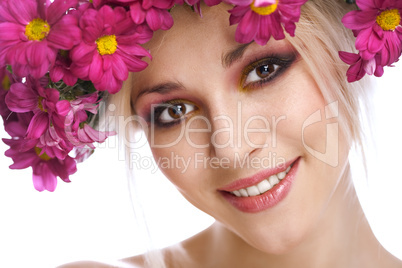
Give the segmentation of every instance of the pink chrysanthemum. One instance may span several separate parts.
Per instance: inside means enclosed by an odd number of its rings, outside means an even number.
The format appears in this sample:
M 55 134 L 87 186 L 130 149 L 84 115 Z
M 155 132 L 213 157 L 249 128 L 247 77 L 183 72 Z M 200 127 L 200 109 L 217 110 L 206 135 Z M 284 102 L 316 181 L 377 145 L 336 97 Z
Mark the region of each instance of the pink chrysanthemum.
M 365 74 L 372 75 L 374 74 L 375 76 L 380 77 L 384 74 L 383 66 L 379 63 L 381 59 L 379 55 L 375 56 L 375 57 L 368 60 L 363 59 L 359 54 L 350 53 L 348 52 L 340 51 L 339 54 L 340 58 L 347 64 L 351 65 L 347 72 L 347 78 L 348 82 L 354 82 L 359 80 L 363 78 Z
M 64 159 L 73 147 L 63 136 L 64 131 L 63 124 L 65 118 L 56 112 L 56 106 L 59 102 L 59 93 L 56 89 L 44 88 L 41 84 L 46 84 L 42 79 L 38 80 L 28 77 L 26 83 L 22 83 L 18 82 L 11 85 L 9 90 L 6 95 L 4 103 L 10 111 L 8 116 L 4 120 L 6 127 L 22 113 L 33 112 L 32 121 L 28 125 L 27 132 L 24 137 L 27 143 L 31 144 L 31 139 L 34 145 L 51 157 L 56 157 L 60 159 Z M 13 134 L 6 130 L 12 137 Z
M 202 15 L 200 7 L 201 2 L 203 2 L 208 6 L 212 6 L 217 5 L 223 1 L 221 0 L 203 0 L 205 1 L 197 0 L 177 0 L 176 3 L 178 4 L 182 4 L 186 3 L 186 4 L 191 6 L 193 7 L 195 12 L 197 12 L 202 18 Z
M 115 135 L 115 132 L 104 132 L 95 130 L 90 126 L 86 123 L 88 118 L 87 112 L 93 114 L 97 114 L 98 102 L 98 93 L 96 92 L 91 94 L 77 97 L 77 99 L 70 102 L 59 102 L 57 108 L 60 113 L 65 116 L 65 127 L 64 125 L 66 139 L 76 147 L 83 147 L 87 146 L 91 148 L 91 149 L 95 149 L 94 142 L 101 143 L 105 141 L 108 136 Z
M 137 72 L 143 70 L 148 64 L 140 59 L 145 56 L 150 56 L 149 52 L 140 46 L 139 44 L 147 42 L 152 36 L 152 32 L 147 27 L 135 25 L 128 14 L 123 7 L 117 7 L 113 9 L 108 5 L 102 6 L 99 10 L 89 9 L 85 10 L 80 19 L 79 25 L 83 31 L 83 41 L 69 52 L 73 62 L 71 66 L 72 73 L 83 80 L 90 80 L 94 85 L 97 90 L 103 91 L 107 90 L 111 93 L 115 93 L 120 90 L 123 81 L 127 79 L 129 72 Z
M 14 73 L 18 76 L 23 77 L 30 75 L 36 78 L 40 78 L 47 73 L 49 67 L 53 65 L 59 49 L 68 50 L 80 41 L 81 37 L 80 29 L 77 26 L 77 21 L 75 17 L 65 14 L 71 8 L 76 7 L 78 0 L 56 0 L 52 3 L 48 1 L 24 0 L 3 0 L 0 4 L 0 17 L 2 21 L 0 24 L 0 59 L 5 55 L 6 62 L 11 65 Z
M 30 167 L 33 169 L 33 183 L 36 190 L 41 191 L 45 190 L 54 191 L 57 184 L 57 177 L 59 177 L 66 182 L 70 182 L 69 177 L 72 174 L 76 172 L 76 163 L 74 159 L 68 156 L 63 160 L 50 157 L 39 148 L 31 144 L 29 149 L 22 149 L 27 147 L 24 137 L 26 131 L 29 123 L 32 119 L 32 114 L 26 113 L 20 115 L 19 120 L 14 122 L 12 127 L 13 131 L 12 139 L 3 139 L 3 142 L 11 147 L 5 153 L 6 156 L 12 158 L 14 163 L 9 167 L 12 169 L 24 169 Z
M 352 11 L 345 15 L 342 21 L 346 27 L 353 30 L 357 36 L 356 41 L 356 49 L 358 49 L 363 60 L 369 60 L 375 57 L 376 53 L 381 55 L 381 65 L 385 66 L 393 64 L 400 56 L 402 52 L 402 26 L 401 28 L 402 1 L 392 0 L 357 0 L 356 2 L 360 9 L 358 10 Z
M 175 4 L 176 0 L 107 0 L 111 3 L 129 5 L 132 20 L 137 24 L 141 24 L 146 22 L 150 28 L 154 31 L 161 29 L 163 30 L 167 30 L 171 28 L 173 24 L 173 19 L 170 14 L 168 10 Z
M 87 159 L 94 153 L 94 149 L 93 149 L 86 147 L 80 148 L 82 147 L 77 147 L 73 149 L 74 158 L 77 163 L 81 163 Z
M 72 62 L 69 56 L 69 52 L 68 51 L 60 50 L 57 56 L 55 63 L 51 69 L 49 70 L 49 74 L 50 78 L 53 82 L 57 82 L 61 80 L 63 80 L 64 83 L 69 86 L 74 86 L 77 82 L 78 78 L 72 74 L 71 70 L 71 66 Z
M 301 6 L 308 0 L 227 0 L 227 2 L 236 6 L 228 12 L 231 12 L 230 21 L 230 25 L 239 24 L 236 30 L 235 38 L 237 42 L 244 43 L 248 43 L 254 40 L 257 44 L 264 45 L 267 43 L 271 36 L 276 40 L 280 40 L 285 38 L 282 26 L 292 36 L 294 36 L 296 27 L 295 24 L 299 20 L 301 11 L 300 10 Z
M 25 83 L 16 83 L 12 84 L 8 93 L 5 99 L 6 104 L 11 111 L 18 113 L 33 112 L 34 115 L 30 124 L 27 130 L 27 138 L 32 139 L 39 139 L 49 128 L 51 124 L 55 124 L 58 120 L 63 121 L 62 117 L 57 114 L 56 109 L 56 105 L 59 100 L 59 93 L 56 89 L 48 88 L 43 88 L 40 84 L 40 80 L 35 80 L 29 77 Z

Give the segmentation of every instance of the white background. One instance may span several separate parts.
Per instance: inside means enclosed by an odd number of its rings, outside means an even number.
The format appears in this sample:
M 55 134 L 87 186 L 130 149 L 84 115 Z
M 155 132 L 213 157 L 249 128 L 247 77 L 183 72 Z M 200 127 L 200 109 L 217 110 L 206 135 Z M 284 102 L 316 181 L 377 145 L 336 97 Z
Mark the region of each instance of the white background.
M 98 260 L 122 258 L 140 253 L 146 250 L 148 240 L 141 223 L 136 223 L 130 200 L 123 158 L 116 145 L 116 140 L 112 138 L 99 148 L 94 155 L 78 167 L 78 172 L 71 177 L 72 183 L 67 184 L 60 181 L 55 193 L 44 192 L 40 193 L 34 190 L 31 178 L 31 170 L 13 171 L 7 168 L 13 162 L 4 156 L 7 146 L 0 142 L 0 267 L 41 267 L 53 267 L 70 261 L 87 259 Z M 372 164 L 375 168 L 374 176 L 367 182 L 359 177 L 358 187 L 364 208 L 376 235 L 382 244 L 390 251 L 402 259 L 402 174 L 401 170 L 402 134 L 401 128 L 402 122 L 402 87 L 401 68 L 388 68 L 383 78 L 379 79 L 376 100 L 379 106 L 377 131 L 378 135 L 377 142 L 379 150 L 378 158 Z M 146 212 L 148 226 L 152 234 L 154 246 L 161 247 L 175 243 L 197 232 L 211 224 L 214 220 L 200 212 L 187 203 L 158 171 L 157 176 L 148 169 L 136 169 L 135 175 L 138 186 L 135 195 L 140 197 L 142 206 Z M 0 127 L 0 138 L 8 137 Z M 140 151 L 143 155 L 151 158 L 149 151 Z

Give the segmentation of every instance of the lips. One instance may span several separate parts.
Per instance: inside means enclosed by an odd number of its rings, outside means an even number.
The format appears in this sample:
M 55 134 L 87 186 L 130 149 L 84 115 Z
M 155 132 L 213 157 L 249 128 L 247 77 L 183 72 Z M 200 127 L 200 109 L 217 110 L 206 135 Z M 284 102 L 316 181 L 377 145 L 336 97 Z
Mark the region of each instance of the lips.
M 226 200 L 236 208 L 243 212 L 254 213 L 262 211 L 274 206 L 286 197 L 291 188 L 293 182 L 297 172 L 300 158 L 288 162 L 282 167 L 264 170 L 254 175 L 254 176 L 238 180 L 228 185 L 218 189 L 218 190 Z M 283 179 L 275 180 L 279 177 Z M 268 182 L 272 185 L 267 186 Z

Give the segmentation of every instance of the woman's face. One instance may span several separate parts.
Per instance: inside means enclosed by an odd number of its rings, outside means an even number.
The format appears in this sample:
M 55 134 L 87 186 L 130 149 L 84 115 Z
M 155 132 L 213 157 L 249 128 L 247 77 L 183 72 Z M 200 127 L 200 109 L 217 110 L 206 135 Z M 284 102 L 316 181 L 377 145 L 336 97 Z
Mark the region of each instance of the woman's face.
M 337 131 L 337 117 L 332 117 L 318 88 L 311 76 L 305 62 L 286 40 L 276 41 L 271 39 L 265 47 L 254 43 L 243 45 L 235 41 L 235 26 L 228 26 L 227 6 L 221 5 L 203 10 L 203 19 L 188 8 L 177 7 L 172 10 L 175 23 L 172 29 L 166 32 L 158 32 L 147 45 L 153 56 L 148 68 L 142 72 L 134 74 L 132 101 L 136 113 L 148 121 L 147 134 L 156 162 L 167 177 L 192 204 L 209 214 L 249 244 L 265 252 L 278 253 L 286 251 L 296 245 L 318 225 L 341 175 L 346 162 L 347 150 L 344 140 Z

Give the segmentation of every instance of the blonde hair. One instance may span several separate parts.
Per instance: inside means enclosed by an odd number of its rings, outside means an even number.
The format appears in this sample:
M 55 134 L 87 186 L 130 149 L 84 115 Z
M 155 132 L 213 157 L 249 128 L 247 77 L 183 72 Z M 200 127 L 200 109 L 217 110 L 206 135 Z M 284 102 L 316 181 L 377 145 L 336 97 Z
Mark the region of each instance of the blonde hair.
M 302 8 L 300 21 L 297 25 L 295 37 L 287 37 L 288 41 L 292 44 L 306 63 L 314 80 L 321 91 L 324 98 L 328 104 L 337 100 L 339 104 L 339 122 L 341 131 L 349 142 L 349 146 L 359 150 L 364 165 L 365 152 L 364 151 L 366 138 L 364 128 L 364 124 L 369 116 L 371 103 L 372 90 L 366 78 L 358 82 L 348 83 L 346 77 L 347 65 L 341 61 L 338 55 L 339 51 L 355 52 L 354 42 L 355 39 L 351 30 L 346 29 L 341 22 L 342 17 L 349 11 L 357 7 L 353 5 L 347 4 L 342 0 L 309 0 Z M 131 104 L 132 76 L 130 76 L 119 93 L 111 97 L 109 102 L 116 105 L 115 115 L 131 116 L 134 114 Z M 162 255 L 156 258 L 154 254 L 153 259 L 148 259 L 148 267 L 160 267 Z M 125 128 L 122 135 L 126 137 L 133 137 L 134 125 L 129 128 Z M 128 154 L 131 149 L 126 147 Z
M 335 101 L 339 101 L 340 128 L 352 147 L 355 146 L 364 151 L 364 145 L 366 140 L 364 128 L 363 124 L 370 115 L 371 100 L 373 92 L 368 78 L 352 83 L 347 82 L 346 73 L 348 67 L 339 57 L 338 52 L 343 51 L 354 52 L 355 48 L 354 43 L 355 39 L 351 30 L 345 28 L 341 22 L 342 17 L 349 11 L 356 7 L 339 0 L 324 1 L 320 0 L 309 0 L 302 8 L 302 15 L 297 25 L 296 36 L 288 39 L 305 61 L 310 70 L 311 74 L 321 91 L 327 103 Z

